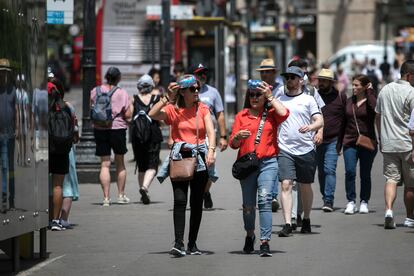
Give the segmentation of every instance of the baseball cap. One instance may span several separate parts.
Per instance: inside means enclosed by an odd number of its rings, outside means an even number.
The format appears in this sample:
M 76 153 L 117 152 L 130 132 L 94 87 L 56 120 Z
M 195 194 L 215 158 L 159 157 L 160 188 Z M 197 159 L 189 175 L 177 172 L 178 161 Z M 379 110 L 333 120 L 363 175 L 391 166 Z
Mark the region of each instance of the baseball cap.
M 204 71 L 208 71 L 208 68 L 201 63 L 197 64 L 199 65 L 193 65 L 192 68 L 191 73 L 195 73 L 193 74 L 199 73 Z
M 292 67 L 288 67 L 285 72 L 281 74 L 282 76 L 291 75 L 292 75 L 292 74 L 297 76 L 301 78 L 305 77 L 304 76 L 304 73 L 302 69 L 296 66 L 290 66 Z

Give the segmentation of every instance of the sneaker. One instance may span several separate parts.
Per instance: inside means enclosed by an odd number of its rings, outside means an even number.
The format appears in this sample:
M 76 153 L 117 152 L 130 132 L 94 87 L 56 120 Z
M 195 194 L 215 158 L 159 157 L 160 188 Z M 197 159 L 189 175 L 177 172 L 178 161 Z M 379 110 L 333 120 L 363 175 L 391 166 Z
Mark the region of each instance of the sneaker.
M 291 221 L 291 225 L 292 231 L 295 231 L 297 228 L 297 222 L 296 218 L 292 218 Z
M 267 242 L 265 242 L 260 245 L 260 257 L 271 257 L 272 255 L 272 253 L 270 251 L 269 243 Z
M 356 205 L 354 201 L 349 201 L 346 206 L 344 213 L 347 214 L 354 214 L 357 210 Z
M 202 252 L 198 249 L 196 244 L 195 243 L 191 246 L 192 245 L 188 245 L 187 253 L 191 255 L 202 255 Z
M 305 219 L 305 217 L 302 221 L 301 233 L 311 233 L 311 226 L 310 219 Z
M 213 204 L 210 192 L 205 192 L 203 198 L 204 196 L 204 208 L 209 209 L 213 208 Z
M 51 225 L 51 230 L 54 231 L 61 231 L 67 229 L 61 225 L 59 221 L 60 220 L 52 220 Z
M 277 199 L 275 197 L 272 201 L 272 211 L 273 213 L 277 212 L 280 206 L 280 205 Z
M 252 237 L 246 236 L 245 241 L 244 248 L 243 246 L 243 251 L 245 254 L 249 254 L 253 252 L 254 252 L 254 248 L 255 236 Z
M 148 193 L 146 189 L 142 188 L 140 188 L 139 191 L 141 195 L 141 199 L 142 203 L 146 205 L 150 204 L 150 196 L 149 198 Z
M 104 198 L 103 203 L 102 201 L 102 206 L 105 207 L 107 207 L 111 205 L 111 199 L 109 198 Z
M 360 214 L 367 214 L 369 213 L 368 204 L 367 202 L 363 201 L 361 201 L 359 211 Z
M 300 227 L 302 226 L 302 219 L 300 214 L 297 215 L 296 223 L 297 221 L 297 226 Z
M 73 228 L 68 220 L 62 220 L 62 218 L 59 222 L 61 226 L 62 226 L 66 229 L 73 229 Z
M 409 217 L 405 218 L 404 225 L 405 227 L 414 228 L 414 219 L 408 218 Z
M 285 224 L 282 229 L 283 230 L 279 231 L 278 236 L 281 237 L 287 237 L 291 236 L 292 231 L 292 227 L 291 224 Z
M 117 203 L 120 204 L 128 204 L 130 201 L 131 200 L 127 197 L 126 196 L 124 193 L 123 195 L 119 195 L 118 198 Z
M 170 250 L 170 254 L 178 257 L 182 257 L 186 255 L 186 252 L 184 247 L 184 243 L 181 241 L 176 241 L 172 249 Z
M 332 212 L 334 211 L 333 207 L 333 203 L 331 202 L 326 201 L 323 206 L 322 209 L 325 212 Z
M 395 229 L 396 227 L 396 225 L 394 221 L 393 214 L 392 210 L 387 210 L 385 214 L 384 229 Z

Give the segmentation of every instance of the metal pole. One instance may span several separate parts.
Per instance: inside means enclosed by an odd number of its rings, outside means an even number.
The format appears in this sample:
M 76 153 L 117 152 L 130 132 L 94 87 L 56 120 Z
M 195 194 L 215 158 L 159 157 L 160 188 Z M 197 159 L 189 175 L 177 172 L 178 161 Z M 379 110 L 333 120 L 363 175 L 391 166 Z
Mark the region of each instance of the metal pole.
M 167 87 L 170 81 L 171 49 L 172 41 L 171 37 L 170 24 L 170 0 L 162 0 L 162 18 L 161 23 L 163 40 L 162 38 L 161 57 L 161 86 Z
M 251 32 L 250 28 L 251 24 L 250 25 L 251 19 L 251 0 L 247 0 L 247 10 L 246 14 L 247 24 L 247 60 L 248 78 L 251 79 L 252 72 L 251 71 Z

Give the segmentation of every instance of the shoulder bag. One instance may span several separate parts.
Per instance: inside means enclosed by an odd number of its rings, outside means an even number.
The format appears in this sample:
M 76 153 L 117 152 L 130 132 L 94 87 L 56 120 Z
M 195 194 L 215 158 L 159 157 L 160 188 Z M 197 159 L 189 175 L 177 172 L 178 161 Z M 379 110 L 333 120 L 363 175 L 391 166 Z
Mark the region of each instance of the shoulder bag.
M 374 151 L 376 146 L 376 141 L 365 135 L 361 134 L 359 128 L 356 116 L 354 104 L 352 105 L 353 113 L 357 130 L 358 134 L 358 138 L 356 142 L 356 145 L 364 148 L 371 151 Z
M 259 161 L 256 154 L 256 150 L 258 143 L 259 145 L 261 135 L 263 131 L 264 124 L 267 116 L 267 110 L 264 110 L 261 119 L 258 130 L 255 140 L 255 149 L 253 152 L 246 154 L 242 156 L 236 160 L 232 167 L 232 173 L 233 177 L 239 180 L 242 180 L 248 177 L 250 174 L 259 169 Z
M 184 157 L 180 160 L 172 160 L 172 152 L 170 153 L 169 170 L 169 174 L 171 181 L 189 181 L 193 179 L 197 164 L 198 155 L 199 135 L 199 126 L 198 122 L 199 118 L 198 111 L 198 106 L 197 104 L 196 117 L 196 135 L 197 143 L 196 156 Z

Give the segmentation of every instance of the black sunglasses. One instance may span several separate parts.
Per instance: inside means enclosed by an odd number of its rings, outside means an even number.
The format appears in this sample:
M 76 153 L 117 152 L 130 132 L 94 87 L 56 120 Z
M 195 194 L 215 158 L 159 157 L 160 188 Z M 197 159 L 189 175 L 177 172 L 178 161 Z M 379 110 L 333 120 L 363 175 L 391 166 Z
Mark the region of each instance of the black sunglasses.
M 286 75 L 283 77 L 287 80 L 293 80 L 298 76 L 292 75 Z
M 263 95 L 261 92 L 255 92 L 257 93 L 253 92 L 250 92 L 249 95 L 250 98 L 258 98 Z
M 192 87 L 187 88 L 189 89 L 191 93 L 195 93 L 198 92 L 199 88 L 199 87 L 192 86 Z

